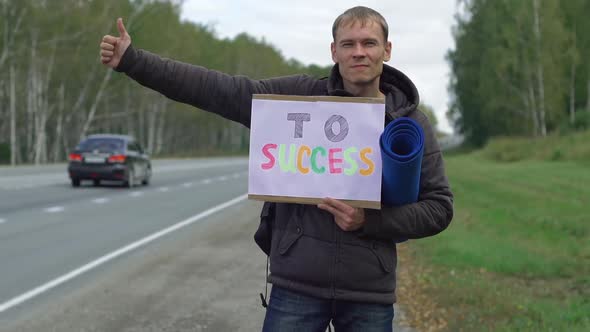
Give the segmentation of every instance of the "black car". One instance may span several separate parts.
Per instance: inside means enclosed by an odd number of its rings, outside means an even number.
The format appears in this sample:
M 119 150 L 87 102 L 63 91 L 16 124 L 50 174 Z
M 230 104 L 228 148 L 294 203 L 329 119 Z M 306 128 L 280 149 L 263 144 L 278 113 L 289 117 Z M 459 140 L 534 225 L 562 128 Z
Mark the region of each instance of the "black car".
M 72 186 L 79 187 L 82 180 L 92 180 L 95 186 L 100 184 L 100 180 L 118 181 L 122 181 L 125 186 L 132 187 L 141 182 L 143 185 L 148 185 L 152 174 L 151 163 L 148 155 L 133 137 L 125 135 L 101 134 L 97 134 L 88 136 L 79 143 L 73 152 L 69 154 L 69 160 L 68 171 Z

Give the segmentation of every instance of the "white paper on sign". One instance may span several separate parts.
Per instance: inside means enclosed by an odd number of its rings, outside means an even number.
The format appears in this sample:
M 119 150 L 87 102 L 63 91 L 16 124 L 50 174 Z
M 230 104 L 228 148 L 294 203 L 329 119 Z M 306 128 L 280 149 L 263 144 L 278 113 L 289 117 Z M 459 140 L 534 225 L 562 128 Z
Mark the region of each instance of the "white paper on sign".
M 381 196 L 381 154 L 379 146 L 379 138 L 384 129 L 385 104 L 349 102 L 253 99 L 250 134 L 249 174 L 248 193 L 254 195 L 314 198 L 332 197 L 338 199 L 380 202 Z

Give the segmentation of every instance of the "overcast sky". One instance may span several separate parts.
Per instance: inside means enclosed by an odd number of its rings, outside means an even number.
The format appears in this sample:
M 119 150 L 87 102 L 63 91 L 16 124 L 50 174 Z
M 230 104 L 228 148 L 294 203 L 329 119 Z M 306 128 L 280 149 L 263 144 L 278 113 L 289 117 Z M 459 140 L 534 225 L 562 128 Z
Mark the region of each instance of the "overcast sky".
M 439 122 L 439 129 L 447 132 L 451 131 L 445 115 L 449 100 L 447 89 L 449 78 L 449 68 L 445 60 L 445 53 L 454 46 L 451 31 L 454 18 L 456 0 L 403 0 L 356 1 L 342 0 L 276 0 L 272 1 L 250 0 L 185 0 L 182 10 L 182 19 L 212 25 L 218 36 L 232 38 L 239 33 L 245 32 L 257 38 L 262 38 L 279 49 L 285 58 L 293 58 L 305 64 L 332 65 L 330 53 L 331 27 L 334 19 L 346 9 L 359 5 L 370 7 L 380 12 L 388 22 L 390 31 L 389 38 L 392 43 L 392 58 L 388 63 L 404 72 L 416 84 L 422 101 L 434 108 Z

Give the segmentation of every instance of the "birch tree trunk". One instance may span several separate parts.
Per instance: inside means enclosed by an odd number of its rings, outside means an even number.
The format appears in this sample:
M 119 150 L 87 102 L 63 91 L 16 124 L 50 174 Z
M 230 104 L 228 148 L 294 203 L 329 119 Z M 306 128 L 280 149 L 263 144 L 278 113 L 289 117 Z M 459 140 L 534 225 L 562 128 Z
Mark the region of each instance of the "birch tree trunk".
M 53 147 L 52 160 L 53 162 L 57 162 L 61 161 L 60 154 L 60 145 L 62 141 L 63 129 L 63 117 L 65 106 L 65 86 L 63 81 L 58 91 L 58 106 L 57 113 L 55 134 Z
M 36 63 L 34 60 L 36 57 L 36 36 L 32 35 L 31 57 L 31 61 L 29 65 L 28 85 L 27 94 L 27 119 L 26 126 L 27 130 L 26 135 L 26 149 L 27 153 L 25 162 L 31 162 L 34 158 L 34 144 L 36 124 L 37 98 L 37 71 L 35 67 Z
M 536 104 L 536 100 L 534 88 L 534 82 L 530 78 L 528 84 L 529 101 L 530 107 L 531 117 L 533 121 L 534 131 L 534 137 L 537 137 L 539 134 L 539 126 L 538 113 Z
M 155 103 L 150 107 L 150 111 L 148 115 L 147 142 L 147 147 L 148 151 L 153 151 L 154 149 L 154 145 L 156 129 L 156 120 L 158 116 L 159 108 L 159 103 Z
M 7 3 L 3 3 L 4 30 L 3 43 L 3 48 L 0 54 L 0 68 L 2 68 L 4 64 L 8 59 L 10 55 L 10 52 L 13 48 L 14 42 L 20 28 L 21 23 L 25 13 L 24 9 L 20 11 L 18 18 L 16 19 L 16 23 L 13 24 L 9 17 L 9 7 Z M 13 27 L 12 32 L 9 28 L 12 24 L 14 28 Z
M 73 113 L 69 113 L 65 118 L 64 126 L 68 126 L 72 118 L 72 114 L 77 114 L 82 107 L 85 102 L 88 95 L 88 91 L 89 89 L 90 83 L 94 81 L 96 76 L 96 68 L 88 75 L 85 83 L 83 87 L 80 91 L 77 98 L 75 104 L 70 108 Z
M 131 92 L 128 84 L 125 91 L 124 112 L 128 115 L 126 116 L 127 122 L 126 120 L 127 133 L 130 135 L 135 137 L 136 133 L 135 126 L 134 115 L 131 109 L 131 97 L 132 99 Z
M 542 39 L 540 27 L 539 0 L 532 0 L 533 4 L 534 26 L 534 33 L 536 44 L 536 55 L 537 60 L 536 67 L 538 90 L 538 99 L 539 127 L 541 135 L 545 137 L 547 133 L 546 131 L 545 116 L 545 103 L 544 80 L 544 74 L 542 58 Z
M 16 76 L 14 66 L 11 62 L 10 71 L 10 107 L 10 154 L 11 152 L 10 159 L 11 165 L 15 166 L 17 162 L 17 152 L 18 146 L 16 138 L 16 83 Z
M 44 78 L 41 75 L 37 74 L 37 99 L 36 106 L 37 104 L 36 121 L 36 134 L 37 134 L 35 146 L 35 165 L 38 165 L 42 163 L 46 163 L 48 158 L 47 147 L 47 122 L 51 112 L 51 108 L 49 104 L 49 100 L 48 91 L 52 76 L 55 58 L 55 54 L 57 49 L 57 43 L 53 43 L 51 54 L 47 66 L 47 72 Z M 31 62 L 38 60 L 35 57 Z
M 157 123 L 156 136 L 155 148 L 150 152 L 156 155 L 161 153 L 164 142 L 164 131 L 166 116 L 166 110 L 168 103 L 167 99 L 162 98 L 160 111 L 160 115 Z
M 36 131 L 36 137 L 34 153 L 34 165 L 40 165 L 44 160 L 44 154 L 46 139 L 46 135 L 45 126 L 47 119 L 47 111 L 40 111 L 37 115 L 35 123 Z
M 578 63 L 577 33 L 577 26 L 574 24 L 572 35 L 571 59 L 570 76 L 570 98 L 569 102 L 570 124 L 573 126 L 575 123 L 575 111 L 576 113 L 575 104 L 575 99 L 576 95 L 575 90 L 576 70 L 576 66 Z
M 79 137 L 81 141 L 85 137 L 88 130 L 94 118 L 96 111 L 108 82 L 109 82 L 112 75 L 113 70 L 107 70 L 99 88 L 95 96 L 94 102 L 92 104 L 86 120 Z
M 573 125 L 575 124 L 575 63 L 576 62 L 572 61 L 570 71 L 570 90 L 569 111 L 569 116 L 570 124 Z
M 143 144 L 144 146 L 146 142 L 144 132 L 145 134 L 145 112 L 146 114 L 145 107 L 142 102 L 142 104 L 136 113 L 137 117 L 137 130 L 136 135 L 137 133 L 136 139 Z

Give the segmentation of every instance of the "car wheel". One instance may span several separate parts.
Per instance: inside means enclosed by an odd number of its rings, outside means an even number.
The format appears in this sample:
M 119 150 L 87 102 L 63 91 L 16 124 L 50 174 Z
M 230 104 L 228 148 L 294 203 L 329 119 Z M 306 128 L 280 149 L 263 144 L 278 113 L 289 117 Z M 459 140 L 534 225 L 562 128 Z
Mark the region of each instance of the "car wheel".
M 128 177 L 126 181 L 124 182 L 124 186 L 128 188 L 132 188 L 134 185 L 135 177 L 134 173 L 132 169 L 131 168 L 128 172 Z
M 74 187 L 79 187 L 80 185 L 80 181 L 81 183 L 80 179 L 72 178 L 71 181 L 71 185 Z
M 95 186 L 99 186 L 100 184 L 100 180 L 96 179 L 93 180 L 93 185 Z
M 147 186 L 148 185 L 149 185 L 151 177 L 151 168 L 148 168 L 146 171 L 146 173 L 144 179 L 142 180 L 142 184 Z

